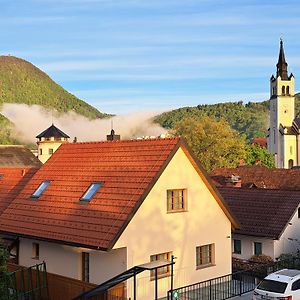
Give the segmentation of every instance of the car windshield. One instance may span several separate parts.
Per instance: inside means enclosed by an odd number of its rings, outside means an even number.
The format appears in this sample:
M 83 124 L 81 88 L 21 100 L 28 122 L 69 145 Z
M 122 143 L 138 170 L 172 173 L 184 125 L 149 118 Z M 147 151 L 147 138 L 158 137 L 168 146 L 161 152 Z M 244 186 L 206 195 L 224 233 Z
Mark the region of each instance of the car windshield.
M 261 281 L 257 288 L 258 289 L 266 291 L 268 291 L 276 293 L 284 293 L 286 289 L 287 285 L 287 283 L 271 280 L 269 280 L 265 279 Z

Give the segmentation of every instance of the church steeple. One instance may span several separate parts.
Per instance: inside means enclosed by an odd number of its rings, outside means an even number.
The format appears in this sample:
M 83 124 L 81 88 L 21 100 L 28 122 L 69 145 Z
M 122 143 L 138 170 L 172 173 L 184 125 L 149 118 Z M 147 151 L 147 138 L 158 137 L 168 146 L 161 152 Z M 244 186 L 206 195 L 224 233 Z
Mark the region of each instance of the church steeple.
M 280 42 L 280 50 L 279 55 L 278 62 L 276 66 L 277 66 L 277 77 L 279 77 L 280 76 L 282 80 L 288 80 L 288 74 L 287 67 L 288 65 L 285 59 L 284 49 L 283 46 L 283 41 L 281 37 Z

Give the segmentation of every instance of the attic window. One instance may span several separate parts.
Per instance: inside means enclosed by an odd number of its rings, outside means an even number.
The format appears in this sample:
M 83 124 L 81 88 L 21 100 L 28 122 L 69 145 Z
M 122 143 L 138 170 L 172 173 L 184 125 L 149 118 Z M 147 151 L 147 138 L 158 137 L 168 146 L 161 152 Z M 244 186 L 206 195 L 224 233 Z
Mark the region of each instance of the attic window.
M 85 202 L 89 202 L 99 189 L 103 184 L 103 182 L 96 182 L 92 183 L 84 194 L 81 198 L 80 201 Z
M 50 182 L 49 180 L 45 180 L 47 181 L 43 181 L 36 190 L 31 196 L 33 198 L 39 198 L 46 188 L 49 186 Z

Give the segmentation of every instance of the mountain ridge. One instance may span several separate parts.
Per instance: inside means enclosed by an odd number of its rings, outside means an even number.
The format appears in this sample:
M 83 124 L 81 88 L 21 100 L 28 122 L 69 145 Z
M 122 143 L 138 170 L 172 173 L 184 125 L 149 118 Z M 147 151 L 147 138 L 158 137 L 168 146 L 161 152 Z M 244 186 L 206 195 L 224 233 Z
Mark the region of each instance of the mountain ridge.
M 111 115 L 98 111 L 96 108 L 75 96 L 67 91 L 48 76 L 47 74 L 31 63 L 23 59 L 13 56 L 8 56 L 2 55 L 0 58 L 0 107 L 5 103 L 11 103 L 33 105 L 39 105 L 47 109 L 53 109 L 60 113 L 66 113 L 72 111 L 89 119 L 106 118 L 111 116 Z M 0 140 L 1 144 L 18 143 L 18 141 L 12 138 L 10 133 L 10 129 L 13 124 L 6 118 L 2 115 L 0 115 L 0 122 L 1 126 L 0 135 Z

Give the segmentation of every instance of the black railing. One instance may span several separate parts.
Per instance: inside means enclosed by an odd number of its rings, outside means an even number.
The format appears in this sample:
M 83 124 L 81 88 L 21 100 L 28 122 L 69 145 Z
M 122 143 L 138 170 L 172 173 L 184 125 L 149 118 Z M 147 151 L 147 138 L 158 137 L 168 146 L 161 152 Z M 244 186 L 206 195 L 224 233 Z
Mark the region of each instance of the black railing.
M 246 270 L 211 279 L 209 280 L 186 286 L 178 288 L 168 291 L 167 300 L 172 300 L 224 300 L 247 293 L 253 290 L 259 281 L 269 274 L 278 270 L 286 268 L 291 269 L 300 269 L 300 257 L 296 256 L 285 260 L 281 260 L 270 264 L 259 264 Z
M 179 288 L 173 290 L 168 292 L 168 300 L 173 300 L 177 299 L 184 300 L 190 299 L 197 300 L 223 300 L 238 296 L 253 290 L 256 284 L 255 278 L 247 271 L 243 271 L 231 274 L 205 281 L 201 282 L 191 285 Z
M 21 300 L 25 299 L 36 300 L 45 300 L 49 299 L 46 266 L 45 262 L 38 264 L 27 268 L 21 267 L 15 271 L 10 273 L 3 278 L 4 283 L 6 287 L 5 290 L 6 294 L 0 299 L 9 300 Z

